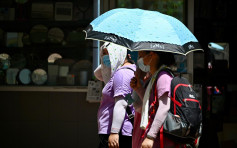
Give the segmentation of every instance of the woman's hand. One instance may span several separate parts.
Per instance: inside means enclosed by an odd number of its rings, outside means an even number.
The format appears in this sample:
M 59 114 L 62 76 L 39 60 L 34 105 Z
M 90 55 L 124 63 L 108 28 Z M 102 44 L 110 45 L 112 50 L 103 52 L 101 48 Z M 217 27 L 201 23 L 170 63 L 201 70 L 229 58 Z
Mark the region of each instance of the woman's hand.
M 115 133 L 111 133 L 108 139 L 108 144 L 109 148 L 119 148 L 119 134 Z
M 154 140 L 147 138 L 145 138 L 142 144 L 141 148 L 152 148 L 154 143 Z
M 137 69 L 134 74 L 135 74 L 135 77 L 132 78 L 130 82 L 130 85 L 132 89 L 136 91 L 138 89 L 142 87 L 142 85 L 140 81 L 140 79 L 142 71 L 138 68 Z

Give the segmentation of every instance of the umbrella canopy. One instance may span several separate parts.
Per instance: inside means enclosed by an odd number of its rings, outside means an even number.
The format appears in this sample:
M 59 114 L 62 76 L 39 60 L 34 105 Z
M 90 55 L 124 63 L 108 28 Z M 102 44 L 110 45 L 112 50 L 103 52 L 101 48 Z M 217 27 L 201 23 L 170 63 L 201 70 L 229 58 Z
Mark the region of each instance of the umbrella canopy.
M 101 40 L 99 41 L 111 42 L 125 47 L 133 51 L 145 50 L 149 50 L 169 52 L 185 55 L 192 51 L 198 50 L 202 50 L 199 45 L 198 41 L 195 37 L 183 23 L 177 19 L 171 16 L 160 13 L 161 12 L 138 9 L 117 8 L 112 10 L 108 11 L 95 19 L 90 24 L 84 31 L 86 32 L 86 39 Z

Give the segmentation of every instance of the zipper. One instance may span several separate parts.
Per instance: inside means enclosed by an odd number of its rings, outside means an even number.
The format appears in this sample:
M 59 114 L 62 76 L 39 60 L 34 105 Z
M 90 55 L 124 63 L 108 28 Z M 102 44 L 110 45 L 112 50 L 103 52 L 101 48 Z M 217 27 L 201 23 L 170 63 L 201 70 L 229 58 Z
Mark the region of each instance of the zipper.
M 191 85 L 189 84 L 181 84 L 183 83 L 176 85 L 173 91 L 173 95 L 175 95 L 173 97 L 175 101 L 176 95 L 176 91 L 178 88 L 178 87 L 182 86 L 191 88 Z
M 201 106 L 199 101 L 195 99 L 187 98 L 183 99 L 184 102 L 188 101 L 197 102 L 199 105 L 200 110 L 201 108 Z
M 182 86 L 189 87 L 190 89 L 190 85 L 186 84 L 181 84 L 183 83 L 176 85 L 173 91 L 173 96 L 174 94 L 173 98 L 171 98 L 174 103 L 174 115 L 176 115 L 176 104 L 180 106 L 182 106 L 182 104 L 180 102 L 176 101 L 176 91 L 178 88 L 178 87 Z
M 178 87 L 182 86 L 189 87 L 191 89 L 192 86 L 189 84 L 179 84 L 175 86 L 173 94 L 175 95 L 175 93 Z M 175 99 L 175 96 L 174 97 Z

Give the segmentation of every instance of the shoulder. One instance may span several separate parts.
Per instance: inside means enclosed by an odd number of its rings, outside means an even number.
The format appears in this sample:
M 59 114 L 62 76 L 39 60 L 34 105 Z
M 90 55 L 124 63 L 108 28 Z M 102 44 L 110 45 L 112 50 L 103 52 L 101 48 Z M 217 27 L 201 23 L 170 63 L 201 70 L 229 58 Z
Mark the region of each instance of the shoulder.
M 169 97 L 170 96 L 170 92 L 171 82 L 173 78 L 168 72 L 164 71 L 163 71 L 159 74 L 157 82 L 156 87 L 158 91 L 158 98 L 160 98 L 164 93 L 168 92 Z
M 160 74 L 158 76 L 157 85 L 159 85 L 170 84 L 172 79 L 174 78 L 168 73 L 169 72 L 164 71 L 160 72 Z
M 173 77 L 172 76 L 169 72 L 165 71 L 161 71 L 158 75 L 158 79 L 172 79 Z
M 132 65 L 120 67 L 114 74 L 114 77 L 128 77 L 126 76 L 130 77 L 128 76 L 134 76 L 134 71 L 135 73 L 136 68 L 135 64 L 132 64 Z
M 118 96 L 122 94 L 126 94 L 131 93 L 131 89 L 130 84 L 131 78 L 134 77 L 134 71 L 130 69 L 126 69 L 121 67 L 122 68 L 118 70 L 114 73 L 113 78 L 113 82 L 114 96 Z

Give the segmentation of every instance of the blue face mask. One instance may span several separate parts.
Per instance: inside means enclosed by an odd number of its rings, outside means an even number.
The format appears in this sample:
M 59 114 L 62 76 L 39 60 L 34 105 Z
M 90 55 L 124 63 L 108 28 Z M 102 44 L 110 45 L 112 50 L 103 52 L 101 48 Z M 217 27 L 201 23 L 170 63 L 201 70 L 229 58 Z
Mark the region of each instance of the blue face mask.
M 141 70 L 145 72 L 149 72 L 150 70 L 150 66 L 148 65 L 144 65 L 144 63 L 143 58 L 140 58 L 137 62 L 138 66 Z
M 111 63 L 109 57 L 109 55 L 104 55 L 102 58 L 102 60 L 103 64 L 107 67 L 111 67 Z

